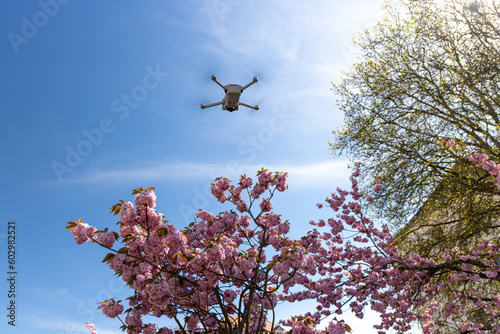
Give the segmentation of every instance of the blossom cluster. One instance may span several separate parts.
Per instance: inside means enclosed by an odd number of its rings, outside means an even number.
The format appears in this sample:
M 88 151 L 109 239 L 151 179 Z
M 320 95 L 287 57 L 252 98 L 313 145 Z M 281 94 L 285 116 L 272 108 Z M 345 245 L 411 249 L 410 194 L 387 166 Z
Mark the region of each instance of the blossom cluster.
M 77 244 L 81 244 L 93 238 L 94 234 L 97 229 L 96 228 L 85 223 L 80 223 L 75 226 L 75 227 L 71 229 L 71 234 L 75 235 L 75 240 Z
M 90 333 L 93 334 L 97 334 L 97 332 L 94 324 L 92 324 L 88 322 L 86 324 L 86 328 L 89 329 Z
M 102 311 L 107 317 L 114 318 L 116 317 L 123 312 L 124 308 L 122 304 L 119 303 L 121 302 L 116 302 L 112 299 L 104 302 L 99 303 L 99 307 Z
M 498 186 L 499 191 L 500 189 L 500 165 L 497 165 L 494 161 L 490 160 L 488 155 L 481 153 L 477 152 L 470 155 L 469 158 L 470 161 L 473 162 L 476 167 L 482 168 L 489 172 L 494 178 Z
M 264 326 L 268 311 L 275 308 L 279 299 L 278 291 L 287 290 L 303 281 L 303 277 L 314 272 L 314 263 L 303 241 L 286 237 L 291 225 L 273 211 L 272 198 L 276 191 L 282 192 L 287 189 L 287 173 L 271 173 L 263 169 L 257 173 L 257 182 L 244 175 L 235 186 L 228 179 L 219 178 L 212 186 L 212 192 L 218 201 L 232 203 L 240 215 L 232 211 L 225 211 L 217 215 L 201 210 L 196 214 L 196 220 L 183 230 L 179 230 L 155 210 L 156 196 L 152 189 L 136 189 L 134 203 L 122 201 L 111 208 L 113 212 L 120 215 L 119 234 L 98 230 L 79 221 L 68 223 L 79 244 L 90 240 L 109 249 L 121 238 L 122 248 L 106 255 L 104 260 L 112 270 L 124 280 L 135 292 L 129 300 L 129 309 L 125 310 L 120 301 L 109 300 L 99 304 L 105 315 L 112 318 L 122 315 L 129 333 L 156 333 L 155 325 L 142 321 L 145 315 L 173 318 L 183 322 L 185 331 L 201 327 L 213 330 L 235 327 L 241 332 L 250 333 L 260 331 Z M 240 314 L 236 321 L 227 321 Z
M 289 237 L 290 223 L 273 211 L 272 199 L 276 192 L 287 190 L 287 173 L 270 173 L 264 169 L 257 173 L 257 182 L 243 174 L 236 184 L 224 178 L 216 179 L 212 186 L 212 194 L 221 203 L 230 202 L 236 210 L 214 214 L 200 209 L 193 222 L 180 231 L 155 210 L 156 196 L 153 189 L 135 189 L 135 203 L 121 201 L 111 209 L 120 216 L 119 233 L 101 231 L 80 221 L 67 223 L 78 244 L 90 240 L 113 251 L 105 256 L 104 262 L 135 291 L 128 299 L 129 308 L 125 310 L 120 301 L 109 300 L 101 303 L 100 308 L 107 317 L 122 317 L 128 333 L 173 333 L 171 329 L 144 322 L 146 316 L 174 318 L 183 333 L 198 329 L 217 332 L 252 333 L 262 330 L 267 316 L 281 302 L 316 301 L 316 308 L 296 318 L 281 320 L 281 324 L 292 327 L 292 333 L 316 334 L 320 333 L 341 334 L 351 330 L 343 321 L 332 320 L 322 332 L 316 327 L 327 317 L 349 310 L 362 319 L 368 306 L 381 314 L 381 323 L 374 326 L 382 333 L 391 329 L 401 332 L 409 331 L 418 320 L 425 334 L 439 333 L 438 313 L 455 320 L 459 327 L 482 333 L 488 328 L 499 328 L 500 295 L 484 295 L 476 288 L 482 284 L 499 283 L 500 266 L 493 260 L 500 255 L 500 246 L 486 240 L 471 254 L 456 247 L 442 250 L 437 259 L 424 258 L 414 253 L 400 252 L 386 224 L 380 227 L 363 215 L 363 206 L 371 200 L 359 190 L 356 171 L 351 178 L 352 191 L 339 189 L 317 207 L 336 211 L 336 217 L 325 220 L 311 221 L 313 229 L 298 239 Z M 465 320 L 469 311 L 483 308 L 487 323 Z M 476 283 L 462 290 L 453 288 L 468 281 Z M 432 301 L 443 297 L 446 292 L 447 303 L 443 305 Z M 111 249 L 116 241 L 122 242 L 122 249 Z M 379 191 L 383 185 L 378 180 L 374 190 Z

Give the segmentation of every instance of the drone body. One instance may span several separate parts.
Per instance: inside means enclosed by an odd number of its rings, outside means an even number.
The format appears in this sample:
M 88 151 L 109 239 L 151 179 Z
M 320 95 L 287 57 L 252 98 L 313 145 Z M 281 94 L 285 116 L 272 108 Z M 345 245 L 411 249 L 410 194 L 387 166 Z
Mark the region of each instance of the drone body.
M 211 79 L 216 83 L 223 89 L 225 93 L 225 97 L 221 101 L 207 105 L 201 103 L 201 109 L 209 108 L 214 106 L 221 105 L 223 110 L 232 111 L 238 110 L 239 106 L 244 106 L 255 110 L 259 110 L 259 105 L 253 106 L 244 103 L 239 101 L 241 95 L 244 90 L 259 80 L 255 76 L 251 82 L 244 86 L 239 85 L 235 84 L 222 85 L 217 79 L 215 75 L 211 75 Z

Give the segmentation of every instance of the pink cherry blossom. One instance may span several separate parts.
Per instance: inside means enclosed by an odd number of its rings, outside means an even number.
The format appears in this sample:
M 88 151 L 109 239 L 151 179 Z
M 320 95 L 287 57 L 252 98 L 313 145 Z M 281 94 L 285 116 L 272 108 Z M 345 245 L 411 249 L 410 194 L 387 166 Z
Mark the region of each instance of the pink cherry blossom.
M 105 315 L 111 318 L 115 318 L 116 317 L 122 313 L 124 309 L 123 305 L 121 303 L 117 303 L 113 300 L 107 300 L 109 301 L 101 302 L 98 307 L 102 310 Z
M 97 332 L 94 324 L 90 324 L 88 321 L 86 324 L 87 329 L 89 329 L 90 333 L 93 334 L 97 334 Z
M 89 240 L 93 237 L 94 233 L 97 229 L 96 228 L 85 223 L 80 223 L 72 229 L 71 230 L 71 234 L 75 235 L 75 239 L 77 244 L 81 244 L 88 241 Z
M 312 302 L 306 313 L 297 306 L 297 315 L 279 323 L 291 327 L 292 333 L 321 333 L 318 326 L 325 317 L 332 315 L 340 316 L 348 310 L 361 319 L 369 308 L 380 313 L 380 323 L 372 325 L 380 331 L 408 332 L 418 320 L 425 334 L 439 331 L 439 317 L 445 316 L 456 324 L 456 332 L 468 330 L 485 334 L 482 324 L 462 321 L 472 309 L 482 308 L 494 329 L 499 329 L 500 295 L 489 294 L 472 286 L 468 289 L 452 289 L 467 281 L 482 284 L 497 284 L 500 267 L 493 259 L 500 254 L 500 245 L 484 239 L 475 250 L 468 252 L 457 247 L 440 249 L 432 259 L 397 248 L 388 226 L 375 223 L 365 215 L 363 204 L 373 199 L 360 192 L 357 178 L 361 173 L 358 165 L 351 179 L 351 192 L 339 188 L 317 207 L 335 216 L 310 221 L 311 230 L 295 239 L 288 235 L 295 222 L 286 221 L 274 210 L 272 200 L 274 195 L 286 190 L 287 173 L 271 173 L 264 169 L 257 173 L 258 184 L 244 174 L 235 187 L 228 179 L 218 178 L 212 186 L 212 193 L 219 202 L 232 205 L 234 209 L 215 214 L 202 210 L 197 212 L 192 223 L 182 229 L 167 221 L 155 210 L 156 196 L 152 191 L 144 190 L 137 194 L 134 203 L 122 201 L 114 207 L 114 214 L 121 214 L 117 234 L 96 228 L 80 221 L 67 223 L 78 245 L 91 240 L 106 248 L 107 254 L 103 262 L 133 290 L 126 311 L 122 302 L 111 299 L 100 303 L 99 307 L 106 316 L 120 319 L 129 333 L 153 333 L 172 334 L 174 330 L 149 323 L 151 317 L 174 319 L 185 331 L 205 328 L 213 332 L 225 332 L 252 333 L 262 331 L 264 322 L 282 302 L 291 303 Z M 500 168 L 485 155 L 471 155 L 471 161 L 496 177 Z M 344 333 L 348 327 L 341 319 L 334 318 L 322 333 Z M 380 191 L 383 182 L 377 179 L 374 191 Z M 446 303 L 435 302 L 444 296 Z
M 137 195 L 135 199 L 135 206 L 138 207 L 146 206 L 149 208 L 154 208 L 156 205 L 156 196 L 153 190 L 148 192 L 144 192 L 140 194 Z
M 262 199 L 264 200 L 260 203 L 260 207 L 262 211 L 263 212 L 268 212 L 272 210 L 273 206 L 271 201 L 267 199 Z
M 115 236 L 113 233 L 109 232 L 105 233 L 103 233 L 99 234 L 96 238 L 96 240 L 104 246 L 104 247 L 111 248 L 113 247 L 115 240 Z
M 242 189 L 245 189 L 251 187 L 253 183 L 252 179 L 245 176 L 242 176 L 239 183 Z

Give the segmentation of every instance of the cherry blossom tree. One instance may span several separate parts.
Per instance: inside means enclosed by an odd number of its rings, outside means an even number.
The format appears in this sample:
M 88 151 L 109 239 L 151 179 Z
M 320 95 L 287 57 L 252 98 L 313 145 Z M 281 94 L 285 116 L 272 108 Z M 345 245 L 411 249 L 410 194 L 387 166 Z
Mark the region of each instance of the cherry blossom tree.
M 380 227 L 363 214 L 363 208 L 372 199 L 359 191 L 357 178 L 361 172 L 353 172 L 351 192 L 339 189 L 317 207 L 337 212 L 334 218 L 309 222 L 313 228 L 298 240 L 288 236 L 291 224 L 274 211 L 272 200 L 276 193 L 287 190 L 287 173 L 269 173 L 264 168 L 257 173 L 256 182 L 243 174 L 236 185 L 224 178 L 216 179 L 211 191 L 220 203 L 228 202 L 235 210 L 214 214 L 201 210 L 196 214 L 196 220 L 180 231 L 155 210 L 156 198 L 153 188 L 133 190 L 134 203 L 121 201 L 110 209 L 120 216 L 119 233 L 98 229 L 79 220 L 67 223 L 78 244 L 90 241 L 110 251 L 102 260 L 127 283 L 133 293 L 127 300 L 128 309 L 123 301 L 111 299 L 100 303 L 100 308 L 106 316 L 120 319 L 128 333 L 172 333 L 173 329 L 145 322 L 146 316 L 173 318 L 182 334 L 200 330 L 207 333 L 262 333 L 267 318 L 273 326 L 278 323 L 274 312 L 279 303 L 316 302 L 316 308 L 288 319 L 280 319 L 281 325 L 290 326 L 292 333 L 344 333 L 351 328 L 338 318 L 347 310 L 362 319 L 368 307 L 380 313 L 382 322 L 373 325 L 382 333 L 391 329 L 404 333 L 420 322 L 424 333 L 441 333 L 443 326 L 455 328 L 455 332 L 499 332 L 500 294 L 491 293 L 490 287 L 500 283 L 500 268 L 495 260 L 500 254 L 500 246 L 485 239 L 475 251 L 466 253 L 458 247 L 445 248 L 431 259 L 412 252 L 399 250 L 386 224 Z M 330 321 L 322 331 L 317 328 L 322 321 Z M 469 315 L 479 310 L 481 315 L 473 319 Z M 379 191 L 383 185 L 378 182 L 373 191 Z M 443 317 L 449 322 L 442 324 Z

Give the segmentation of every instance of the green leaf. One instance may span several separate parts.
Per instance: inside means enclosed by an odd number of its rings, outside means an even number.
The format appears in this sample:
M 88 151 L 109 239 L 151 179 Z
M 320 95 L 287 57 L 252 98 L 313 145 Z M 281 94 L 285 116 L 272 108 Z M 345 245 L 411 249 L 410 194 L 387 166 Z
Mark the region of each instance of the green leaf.
M 130 286 L 136 279 L 137 274 L 136 276 L 135 274 L 133 275 L 127 280 L 127 284 Z
M 132 195 L 135 195 L 140 193 L 144 191 L 142 187 L 138 187 L 140 188 L 136 188 L 132 190 Z
M 159 236 L 163 236 L 167 235 L 168 231 L 169 230 L 165 227 L 161 227 L 156 230 L 156 234 Z
M 265 269 L 267 270 L 271 270 L 273 267 L 277 262 L 276 260 L 273 260 L 269 262 Z
M 104 258 L 102 261 L 102 263 L 106 262 L 110 260 L 115 257 L 115 254 L 113 253 L 108 253 Z
M 71 229 L 77 226 L 77 223 L 73 221 L 69 222 L 67 222 L 67 225 L 69 225 L 64 228 L 66 229 Z

